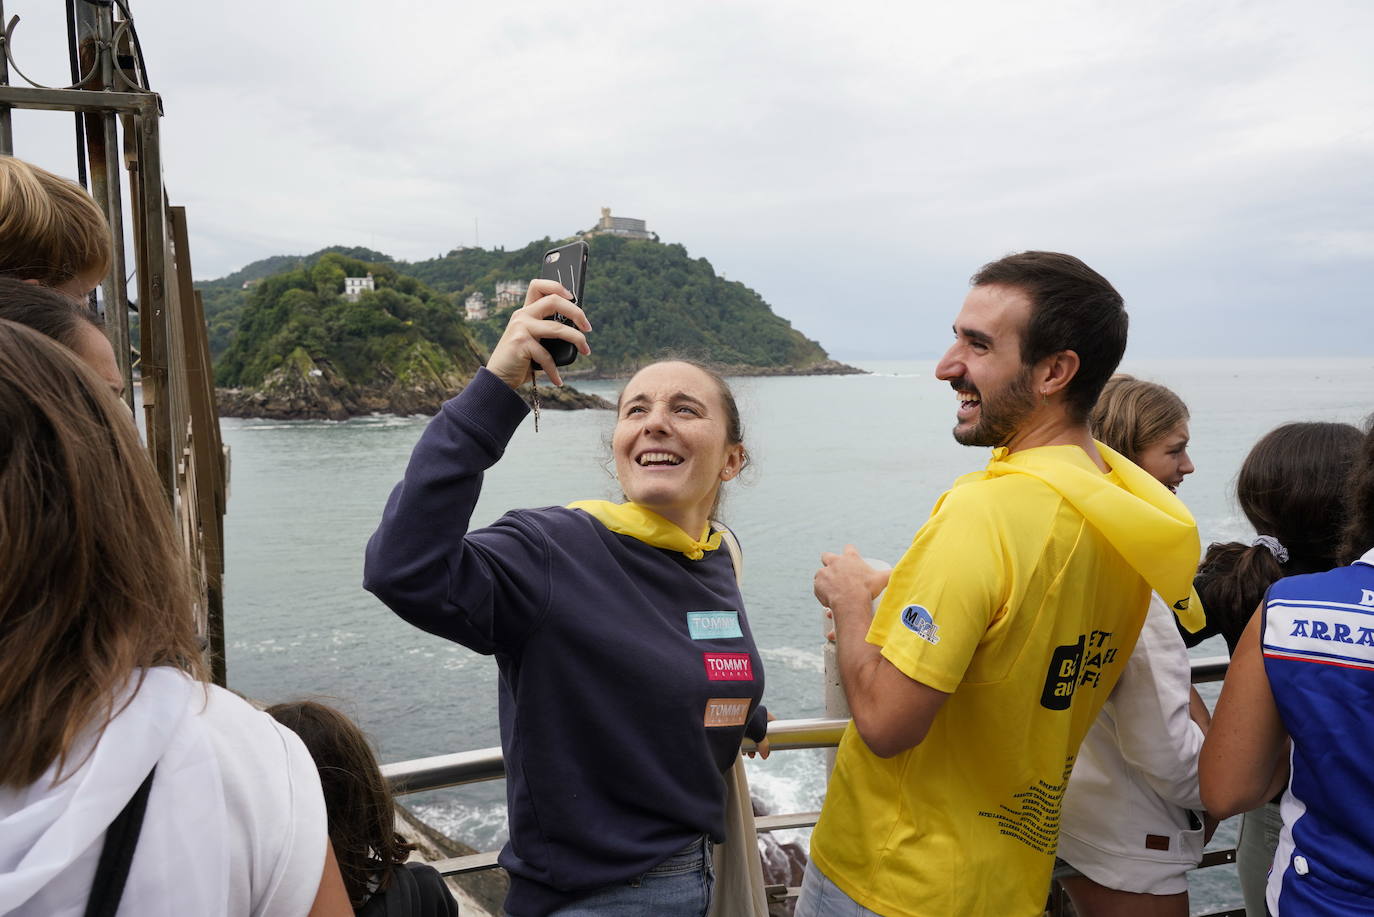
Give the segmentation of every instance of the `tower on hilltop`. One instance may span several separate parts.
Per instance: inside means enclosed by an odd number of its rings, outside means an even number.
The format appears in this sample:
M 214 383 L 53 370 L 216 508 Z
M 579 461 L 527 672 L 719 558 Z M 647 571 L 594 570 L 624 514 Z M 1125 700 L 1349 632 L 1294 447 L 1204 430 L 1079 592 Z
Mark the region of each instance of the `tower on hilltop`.
M 656 235 L 648 231 L 644 220 L 612 216 L 610 207 L 601 207 L 601 217 L 594 228 L 585 235 L 590 236 L 607 234 L 633 239 L 655 239 Z

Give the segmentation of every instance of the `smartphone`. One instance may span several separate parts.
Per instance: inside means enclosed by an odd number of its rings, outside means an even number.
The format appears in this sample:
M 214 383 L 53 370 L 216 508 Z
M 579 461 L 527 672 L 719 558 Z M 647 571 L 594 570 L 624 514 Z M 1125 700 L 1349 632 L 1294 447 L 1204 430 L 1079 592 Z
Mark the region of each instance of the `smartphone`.
M 586 265 L 589 251 L 586 241 L 577 241 L 548 251 L 543 255 L 539 278 L 559 281 L 571 294 L 571 302 L 582 307 Z M 556 338 L 540 339 L 540 344 L 549 352 L 557 366 L 565 366 L 574 362 L 578 352 L 576 346 L 570 342 Z M 555 314 L 553 318 L 572 327 L 573 321 L 560 314 Z

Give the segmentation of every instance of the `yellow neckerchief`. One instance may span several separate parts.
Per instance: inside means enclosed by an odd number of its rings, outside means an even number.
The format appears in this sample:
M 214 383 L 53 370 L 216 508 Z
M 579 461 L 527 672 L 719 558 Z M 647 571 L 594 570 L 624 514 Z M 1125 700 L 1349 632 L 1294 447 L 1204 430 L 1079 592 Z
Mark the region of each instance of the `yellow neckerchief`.
M 691 560 L 701 560 L 705 553 L 721 547 L 722 532 L 711 532 L 708 524 L 700 540 L 694 539 L 678 526 L 662 516 L 633 502 L 620 503 L 598 500 L 584 500 L 568 504 L 566 508 L 585 511 L 612 532 L 632 537 L 653 547 L 679 552 Z
M 961 477 L 958 482 L 1018 473 L 1036 477 L 1058 492 L 1096 527 L 1170 606 L 1186 630 L 1195 634 L 1206 624 L 1204 613 L 1192 585 L 1200 550 L 1195 521 L 1183 503 L 1153 476 L 1100 442 L 1093 441 L 1115 479 L 1114 484 L 1078 445 L 1043 446 L 1012 453 L 1005 446 L 994 450 L 986 470 Z

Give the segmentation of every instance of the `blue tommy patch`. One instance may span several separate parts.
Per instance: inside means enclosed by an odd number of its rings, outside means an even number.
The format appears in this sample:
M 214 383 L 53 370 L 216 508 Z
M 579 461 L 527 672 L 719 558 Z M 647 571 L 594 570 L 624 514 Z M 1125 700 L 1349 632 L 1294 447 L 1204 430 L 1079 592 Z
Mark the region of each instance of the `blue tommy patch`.
M 742 638 L 742 633 L 738 619 L 738 611 L 698 611 L 686 613 L 689 634 L 693 640 Z
M 916 605 L 911 605 L 902 610 L 901 617 L 902 623 L 919 637 L 934 645 L 939 643 L 939 627 L 935 624 L 932 614 L 922 606 Z

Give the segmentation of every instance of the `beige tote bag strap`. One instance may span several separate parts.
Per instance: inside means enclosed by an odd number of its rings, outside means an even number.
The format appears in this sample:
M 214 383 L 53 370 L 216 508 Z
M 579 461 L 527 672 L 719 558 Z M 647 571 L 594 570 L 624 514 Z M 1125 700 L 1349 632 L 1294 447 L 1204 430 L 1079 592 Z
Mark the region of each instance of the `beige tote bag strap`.
M 751 797 L 743 757 L 738 754 L 736 760 L 725 776 L 727 791 L 725 814 L 726 843 L 715 846 L 714 854 L 715 884 L 709 917 L 768 917 L 767 897 L 765 892 Z M 732 559 L 737 581 L 741 583 L 743 561 L 740 546 L 730 530 L 718 522 L 712 522 L 712 530 L 722 533 L 722 540 Z
M 732 559 L 737 583 L 742 588 L 743 558 L 740 546 L 732 531 L 721 523 L 712 520 L 711 525 L 712 530 L 721 534 L 722 542 L 727 549 Z

